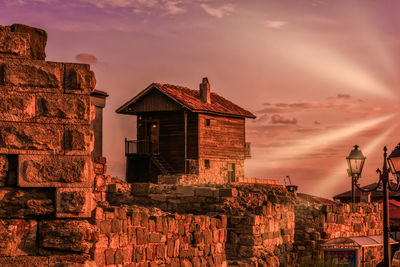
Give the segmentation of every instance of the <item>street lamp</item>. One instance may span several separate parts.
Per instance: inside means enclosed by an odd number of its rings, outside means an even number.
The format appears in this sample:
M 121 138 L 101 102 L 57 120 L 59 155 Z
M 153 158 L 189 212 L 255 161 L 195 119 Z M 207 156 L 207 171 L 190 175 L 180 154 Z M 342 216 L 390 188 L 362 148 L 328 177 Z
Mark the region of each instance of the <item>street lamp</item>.
M 397 179 L 398 180 L 399 180 L 400 174 L 400 143 L 399 143 L 389 156 L 388 159 L 390 169 L 393 175 L 396 175 Z
M 349 171 L 352 177 L 353 185 L 357 187 L 361 191 L 365 192 L 369 192 L 376 191 L 382 182 L 382 186 L 384 195 L 383 204 L 384 208 L 383 213 L 383 228 L 384 250 L 384 267 L 391 267 L 391 260 L 389 250 L 389 236 L 390 232 L 389 223 L 389 191 L 396 192 L 400 191 L 400 142 L 392 152 L 388 158 L 387 155 L 387 149 L 385 145 L 384 150 L 384 159 L 383 166 L 382 170 L 378 169 L 376 171 L 379 175 L 379 180 L 377 184 L 374 188 L 367 190 L 360 187 L 357 182 L 360 177 L 364 163 L 365 159 L 360 150 L 358 150 L 358 146 L 354 146 L 354 150 L 351 151 L 350 155 L 346 158 L 348 162 L 349 167 Z M 397 179 L 396 188 L 392 188 L 392 186 L 389 180 L 389 172 L 396 176 Z M 388 161 L 390 166 L 388 168 Z
M 355 145 L 353 150 L 350 153 L 348 157 L 346 157 L 348 165 L 349 174 L 351 175 L 352 179 L 352 203 L 356 202 L 355 186 L 356 182 L 361 176 L 361 174 L 366 158 L 362 153 L 361 150 L 357 149 L 360 147 L 357 145 Z

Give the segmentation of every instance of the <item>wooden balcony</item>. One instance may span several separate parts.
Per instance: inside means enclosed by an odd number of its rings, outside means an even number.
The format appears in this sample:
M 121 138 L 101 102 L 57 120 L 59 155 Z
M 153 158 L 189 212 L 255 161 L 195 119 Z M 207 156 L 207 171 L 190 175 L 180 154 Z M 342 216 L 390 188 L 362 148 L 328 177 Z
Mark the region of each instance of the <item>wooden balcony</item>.
M 149 151 L 149 143 L 144 140 L 129 140 L 125 139 L 125 155 L 140 154 L 150 154 Z
M 245 159 L 247 159 L 251 158 L 251 144 L 250 142 L 246 142 L 245 144 L 244 151 L 245 155 Z

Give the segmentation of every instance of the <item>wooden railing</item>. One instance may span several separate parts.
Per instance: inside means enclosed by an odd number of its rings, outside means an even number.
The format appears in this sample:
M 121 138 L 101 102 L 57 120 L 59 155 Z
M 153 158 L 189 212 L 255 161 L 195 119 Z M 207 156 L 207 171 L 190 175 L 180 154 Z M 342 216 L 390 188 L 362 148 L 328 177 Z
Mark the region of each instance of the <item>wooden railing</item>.
M 148 149 L 149 147 L 146 141 L 144 140 L 127 140 L 125 137 L 125 153 L 126 155 L 133 154 L 142 154 L 149 153 Z

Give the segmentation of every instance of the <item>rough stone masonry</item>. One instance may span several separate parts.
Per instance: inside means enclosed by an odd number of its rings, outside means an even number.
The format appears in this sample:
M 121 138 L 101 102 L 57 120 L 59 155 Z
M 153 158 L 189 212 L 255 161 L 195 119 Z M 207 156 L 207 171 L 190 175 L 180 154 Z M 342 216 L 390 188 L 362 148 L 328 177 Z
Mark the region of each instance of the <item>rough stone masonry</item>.
M 45 61 L 45 48 L 47 36 L 45 31 L 23 25 L 0 26 L 0 266 L 247 266 L 295 266 L 299 257 L 319 255 L 319 244 L 332 237 L 365 235 L 382 233 L 382 207 L 378 205 L 339 206 L 310 203 L 288 192 L 282 186 L 245 184 L 229 185 L 193 185 L 189 186 L 141 184 L 129 184 L 106 175 L 106 158 L 91 158 L 94 140 L 90 127 L 93 116 L 90 94 L 95 88 L 95 76 L 87 64 L 62 63 Z

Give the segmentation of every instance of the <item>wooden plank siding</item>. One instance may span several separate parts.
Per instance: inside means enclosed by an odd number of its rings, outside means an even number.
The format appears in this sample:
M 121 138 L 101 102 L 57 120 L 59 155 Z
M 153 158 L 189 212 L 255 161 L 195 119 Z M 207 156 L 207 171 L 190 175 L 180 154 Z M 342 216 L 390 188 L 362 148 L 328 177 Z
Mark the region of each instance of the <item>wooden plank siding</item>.
M 141 120 L 137 122 L 146 125 L 146 121 L 158 121 L 159 125 L 159 152 L 163 158 L 167 161 L 174 170 L 179 173 L 184 173 L 185 169 L 185 132 L 184 111 L 170 111 L 168 112 L 158 112 L 144 113 L 140 114 Z M 146 135 L 145 131 L 146 127 L 138 127 L 138 140 L 144 139 Z
M 199 136 L 199 157 L 202 158 L 237 159 L 244 160 L 244 151 L 245 137 L 244 133 L 245 123 L 245 119 L 241 118 L 223 117 L 205 114 L 198 114 Z M 210 126 L 206 126 L 206 119 L 210 119 Z
M 190 112 L 187 112 L 187 120 L 188 118 L 187 125 L 187 158 L 190 159 L 198 159 L 198 114 L 193 112 L 188 111 Z
M 156 89 L 152 89 L 150 92 L 145 95 L 135 103 L 130 106 L 130 109 L 131 107 L 133 113 L 147 112 L 162 111 L 173 111 L 182 110 L 182 107 L 174 101 L 167 97 L 162 93 Z

